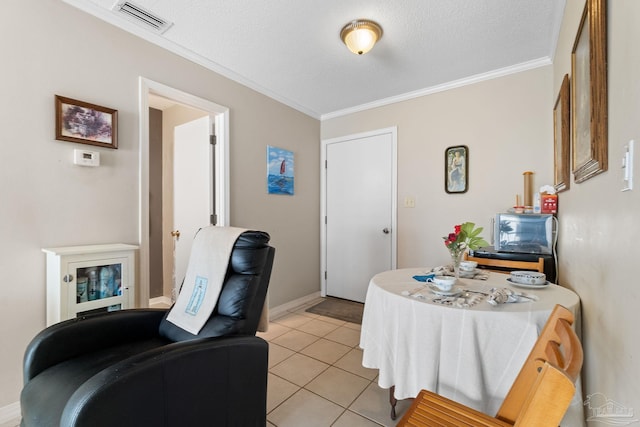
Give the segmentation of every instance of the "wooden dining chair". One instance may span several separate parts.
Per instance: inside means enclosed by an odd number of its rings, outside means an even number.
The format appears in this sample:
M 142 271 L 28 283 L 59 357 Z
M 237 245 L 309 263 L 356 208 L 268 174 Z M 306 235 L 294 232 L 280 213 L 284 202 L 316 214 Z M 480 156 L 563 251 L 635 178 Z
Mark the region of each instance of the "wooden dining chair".
M 574 320 L 572 312 L 560 305 L 556 305 L 516 379 L 495 416 L 488 415 L 427 390 L 422 390 L 396 426 L 463 426 L 558 426 L 567 410 L 575 392 L 575 384 L 583 364 L 583 351 L 578 337 L 571 326 Z
M 544 258 L 540 257 L 537 261 L 525 261 L 483 258 L 470 256 L 465 251 L 464 260 L 473 261 L 477 262 L 479 266 L 483 266 L 489 270 L 504 273 L 508 273 L 509 270 L 528 270 L 537 271 L 544 274 Z

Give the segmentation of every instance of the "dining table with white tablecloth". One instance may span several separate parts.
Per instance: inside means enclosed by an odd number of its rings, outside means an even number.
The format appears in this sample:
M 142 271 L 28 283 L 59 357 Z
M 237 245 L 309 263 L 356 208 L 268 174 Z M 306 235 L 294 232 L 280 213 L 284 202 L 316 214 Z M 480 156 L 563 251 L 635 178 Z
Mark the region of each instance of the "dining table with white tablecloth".
M 383 388 L 391 388 L 396 399 L 414 398 L 424 388 L 491 415 L 495 415 L 535 343 L 555 304 L 560 304 L 572 311 L 575 317 L 574 328 L 580 333 L 580 299 L 572 290 L 550 283 L 541 286 L 523 286 L 512 283 L 508 274 L 495 272 L 483 273 L 483 280 L 462 278 L 457 281 L 456 289 L 461 295 L 443 295 L 429 283 L 419 281 L 430 270 L 414 268 L 393 270 L 380 273 L 371 279 L 365 301 L 360 340 L 360 346 L 363 350 L 363 366 L 379 370 L 378 385 Z M 563 426 L 584 426 L 584 415 L 580 381 L 578 380 L 574 398 L 563 422 Z M 489 304 L 489 295 L 498 289 L 522 296 L 518 302 Z

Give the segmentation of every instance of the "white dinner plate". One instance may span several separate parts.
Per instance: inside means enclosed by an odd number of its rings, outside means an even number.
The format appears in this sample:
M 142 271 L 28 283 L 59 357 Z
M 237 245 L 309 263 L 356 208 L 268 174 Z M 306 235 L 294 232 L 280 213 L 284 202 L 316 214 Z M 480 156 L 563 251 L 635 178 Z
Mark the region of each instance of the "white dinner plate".
M 527 284 L 519 283 L 514 281 L 510 278 L 505 279 L 511 284 L 518 287 L 529 288 L 543 288 L 547 287 L 550 283 L 551 282 L 547 281 L 543 284 Z
M 432 292 L 437 295 L 442 296 L 456 296 L 462 293 L 462 288 L 458 286 L 454 286 L 451 290 L 445 291 L 440 289 L 436 286 L 430 283 L 429 282 L 428 286 L 431 292 Z

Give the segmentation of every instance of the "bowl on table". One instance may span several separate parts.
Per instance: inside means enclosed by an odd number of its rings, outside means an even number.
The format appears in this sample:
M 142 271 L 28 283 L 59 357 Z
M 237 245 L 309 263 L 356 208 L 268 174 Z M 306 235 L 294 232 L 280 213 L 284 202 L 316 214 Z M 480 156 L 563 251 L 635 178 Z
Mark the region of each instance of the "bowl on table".
M 460 264 L 460 270 L 468 272 L 474 271 L 478 264 L 477 262 L 473 261 L 461 261 Z
M 546 282 L 546 274 L 533 271 L 511 271 L 510 274 L 510 278 L 512 282 L 520 284 L 529 285 L 544 285 Z
M 461 269 L 460 269 L 459 273 L 459 277 L 462 278 L 475 278 L 476 275 L 478 271 L 476 270 L 478 269 L 468 270 L 469 271 Z

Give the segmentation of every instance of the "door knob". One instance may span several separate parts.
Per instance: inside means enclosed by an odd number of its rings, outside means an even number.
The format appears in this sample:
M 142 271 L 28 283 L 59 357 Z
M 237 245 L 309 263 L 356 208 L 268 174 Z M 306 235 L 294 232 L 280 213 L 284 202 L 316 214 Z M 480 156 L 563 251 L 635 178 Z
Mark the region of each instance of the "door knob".
M 382 230 L 384 234 L 389 234 L 390 230 L 387 228 L 385 228 Z
M 178 230 L 174 230 L 176 231 L 171 231 L 171 235 L 177 239 L 179 239 L 180 235 L 180 231 Z

